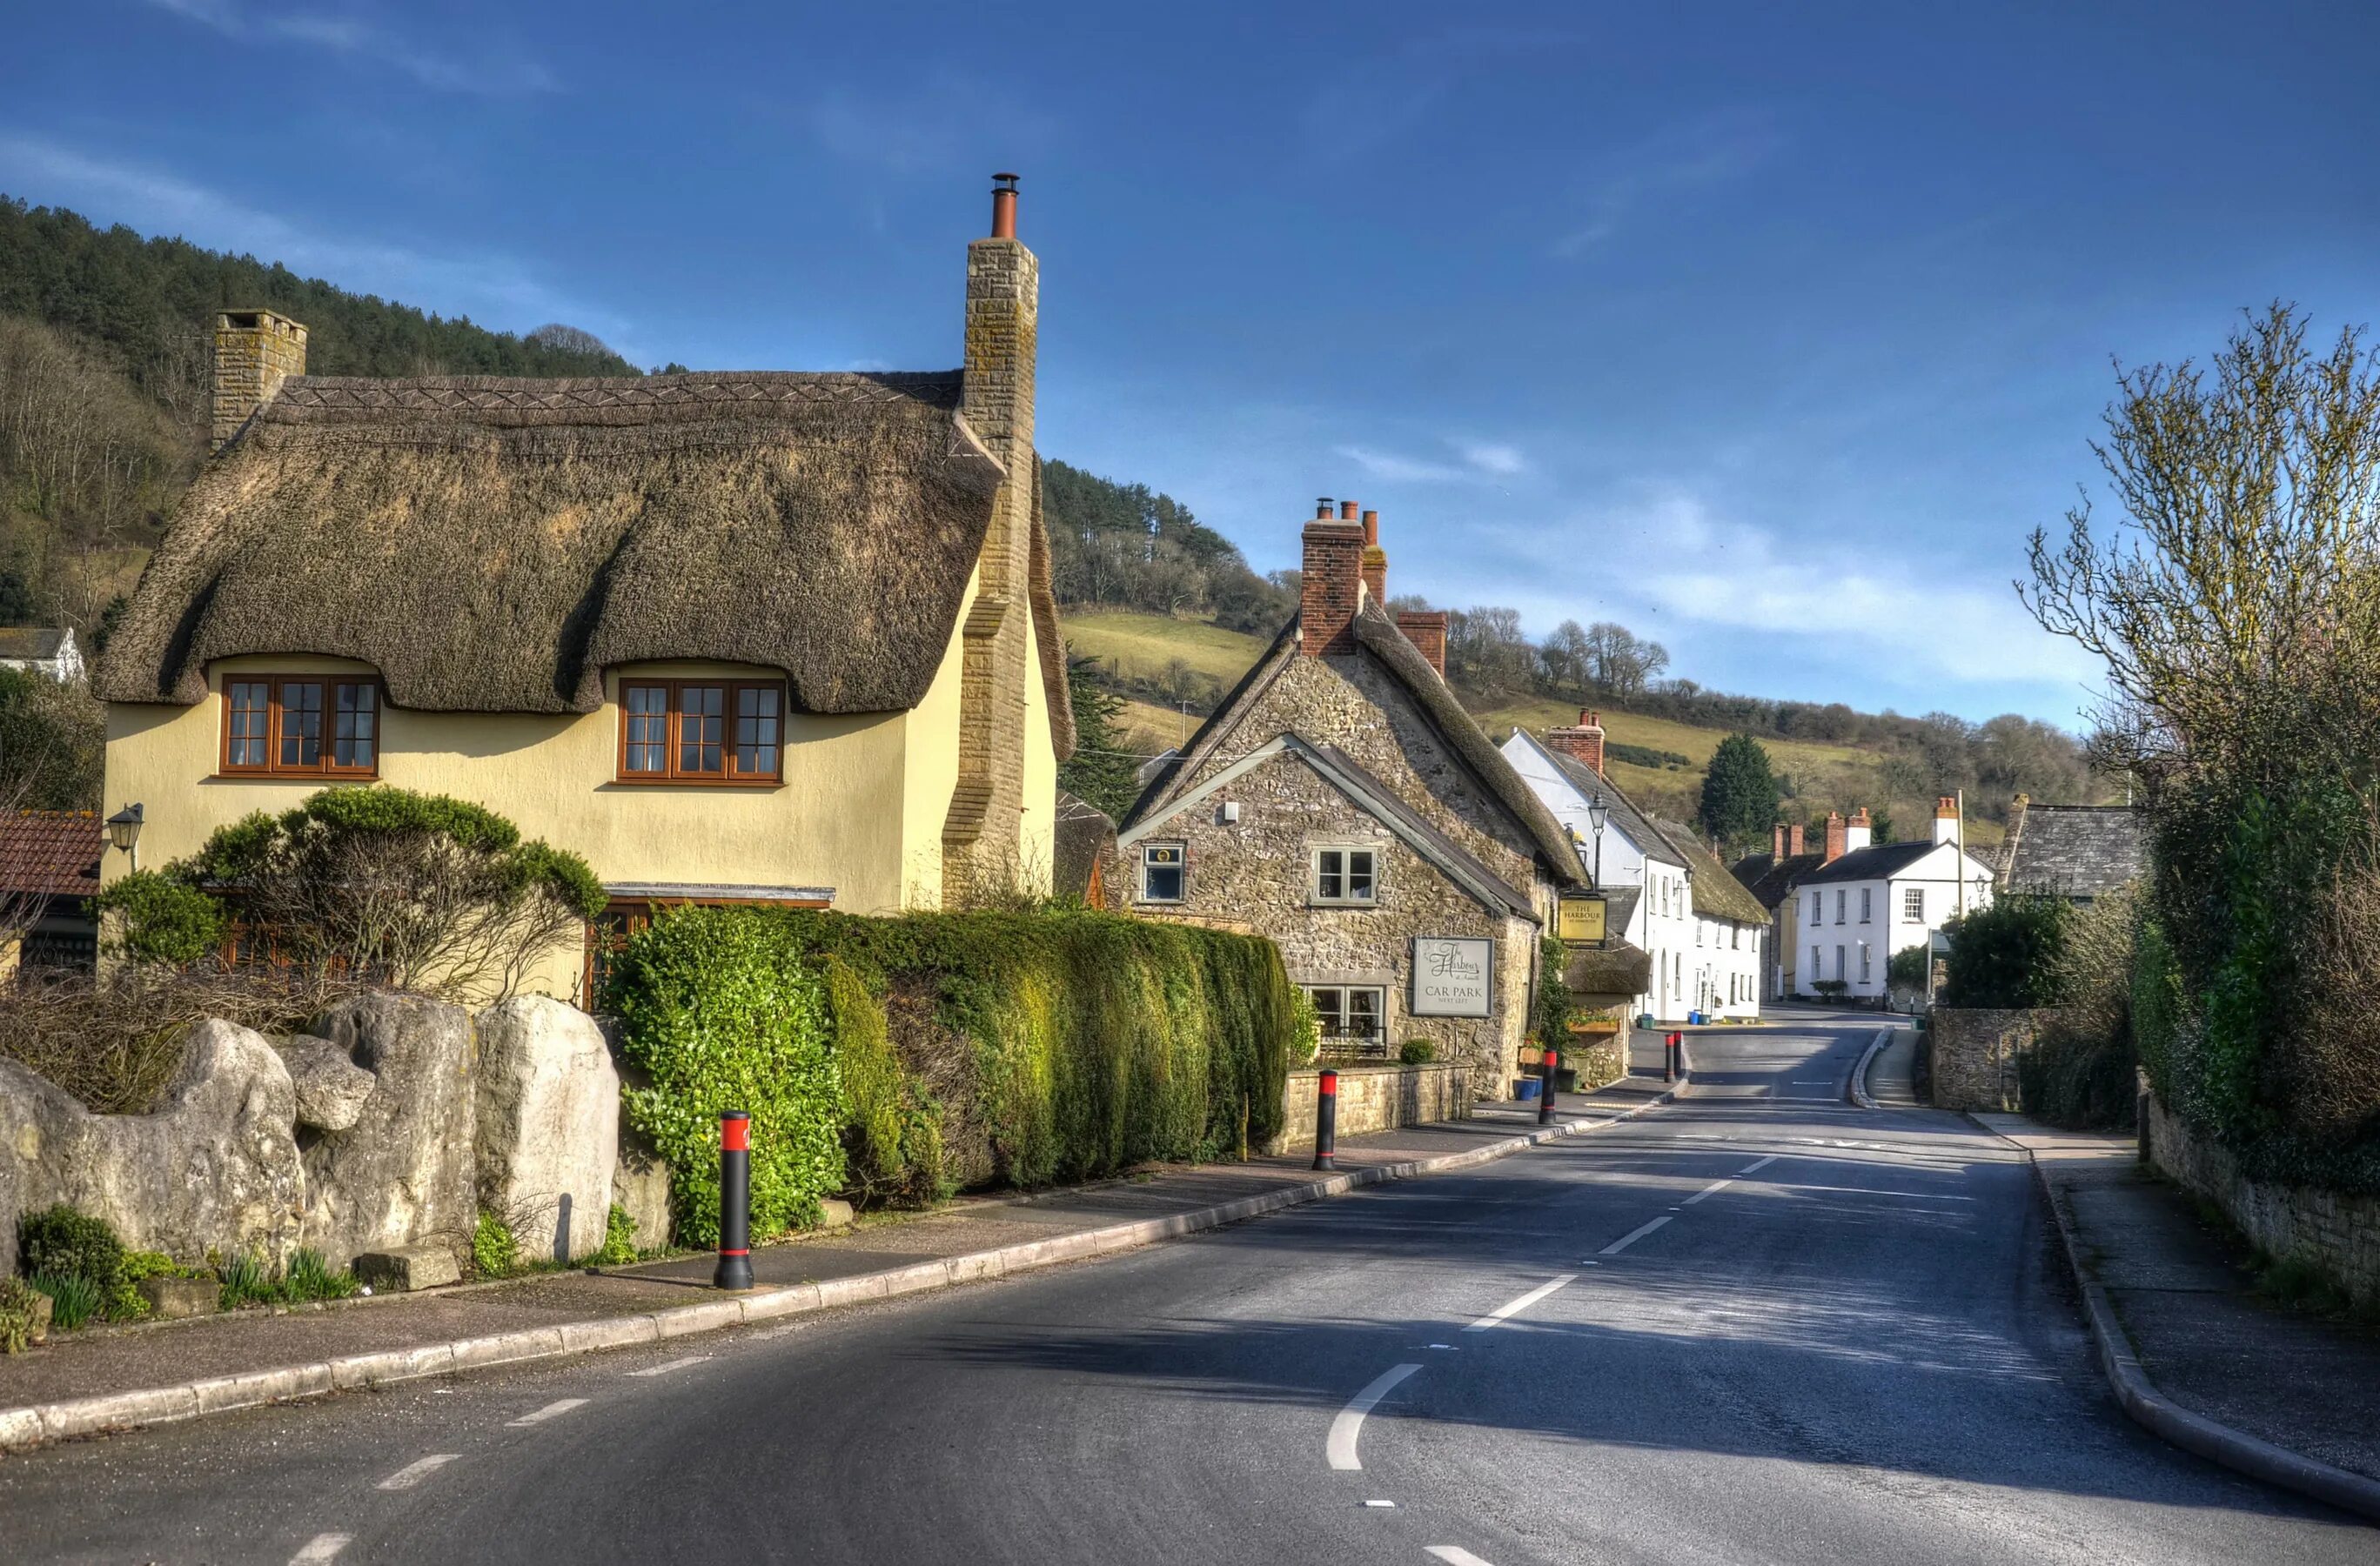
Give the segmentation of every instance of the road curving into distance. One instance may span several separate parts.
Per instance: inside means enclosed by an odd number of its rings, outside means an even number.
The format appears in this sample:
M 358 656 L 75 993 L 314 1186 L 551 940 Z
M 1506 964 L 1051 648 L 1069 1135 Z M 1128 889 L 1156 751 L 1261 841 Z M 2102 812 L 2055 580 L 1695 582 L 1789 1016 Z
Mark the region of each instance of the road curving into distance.
M 2013 1150 L 1953 1115 L 1851 1107 L 1846 1086 L 1876 1025 L 1849 1019 L 1694 1039 L 1695 1085 L 1681 1102 L 1636 1121 L 1462 1172 L 1389 1185 L 1110 1260 L 917 1299 L 528 1369 L 237 1414 L 0 1461 L 0 1508 L 10 1560 L 471 1561 L 1300 1562 L 1548 1566 L 1556 1562 L 2373 1562 L 2380 1534 L 2187 1456 L 2131 1426 L 2110 1401 L 2058 1270 L 2029 1174 Z

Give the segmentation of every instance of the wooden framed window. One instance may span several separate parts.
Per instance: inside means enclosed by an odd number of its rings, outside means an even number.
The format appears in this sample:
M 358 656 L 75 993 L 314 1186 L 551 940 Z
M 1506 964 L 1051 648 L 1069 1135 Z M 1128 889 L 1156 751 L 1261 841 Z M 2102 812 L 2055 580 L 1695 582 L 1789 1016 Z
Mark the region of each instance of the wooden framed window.
M 622 734 L 618 777 L 621 782 L 768 785 L 782 783 L 786 693 L 782 683 L 692 679 L 685 680 L 624 680 L 621 686 Z
M 1357 986 L 1304 986 L 1319 1016 L 1323 1046 L 1336 1053 L 1385 1053 L 1385 1040 L 1386 990 L 1380 988 Z
M 1921 887 L 1912 886 L 1904 890 L 1904 918 L 1910 921 L 1923 923 L 1925 919 L 1925 890 Z
M 1377 853 L 1372 848 L 1331 847 L 1315 849 L 1311 862 L 1310 896 L 1315 903 L 1369 905 L 1376 902 L 1377 876 Z
M 261 674 L 227 680 L 221 768 L 223 774 L 303 778 L 377 776 L 381 694 L 376 679 L 323 675 L 290 676 Z

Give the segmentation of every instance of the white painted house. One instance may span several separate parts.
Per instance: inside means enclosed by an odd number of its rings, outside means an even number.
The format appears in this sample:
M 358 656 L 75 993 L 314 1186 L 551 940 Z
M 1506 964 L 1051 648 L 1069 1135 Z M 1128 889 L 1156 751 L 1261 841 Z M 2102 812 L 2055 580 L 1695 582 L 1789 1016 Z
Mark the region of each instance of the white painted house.
M 1709 911 L 1697 917 L 1693 851 L 1640 809 L 1603 771 L 1604 732 L 1594 711 L 1583 711 L 1577 726 L 1552 729 L 1542 741 L 1517 727 L 1500 748 L 1506 759 L 1577 843 L 1595 884 L 1608 898 L 1610 933 L 1651 955 L 1651 985 L 1632 1008 L 1665 1022 L 1683 1022 L 1694 1011 L 1728 1015 L 1757 1015 L 1759 986 L 1734 984 L 1718 953 L 1741 950 L 1735 942 L 1755 941 L 1750 971 L 1758 972 L 1757 932 L 1721 931 Z M 1742 991 L 1741 1002 L 1724 999 Z
M 1989 904 L 1995 876 L 1993 866 L 1959 847 L 1960 821 L 1955 799 L 1939 800 L 1931 841 L 1872 845 L 1866 811 L 1861 810 L 1840 830 L 1830 821 L 1828 850 L 1822 862 L 1797 873 L 1789 894 L 1794 900 L 1793 917 L 1779 924 L 1792 931 L 1797 946 L 1790 969 L 1792 994 L 1815 999 L 1817 983 L 1842 980 L 1847 999 L 1874 999 L 1886 994 L 1890 956 L 1909 947 L 1924 947 L 1954 917 Z M 1832 841 L 1838 829 L 1842 834 L 1840 852 Z
M 79 682 L 85 677 L 86 665 L 71 627 L 0 626 L 0 666 L 37 674 L 63 682 Z
M 1696 830 L 1688 823 L 1655 817 L 1652 825 L 1685 856 L 1688 865 L 1694 941 L 1687 963 L 1687 1009 L 1710 1020 L 1757 1020 L 1764 989 L 1762 978 L 1770 926 L 1769 913 L 1702 843 Z

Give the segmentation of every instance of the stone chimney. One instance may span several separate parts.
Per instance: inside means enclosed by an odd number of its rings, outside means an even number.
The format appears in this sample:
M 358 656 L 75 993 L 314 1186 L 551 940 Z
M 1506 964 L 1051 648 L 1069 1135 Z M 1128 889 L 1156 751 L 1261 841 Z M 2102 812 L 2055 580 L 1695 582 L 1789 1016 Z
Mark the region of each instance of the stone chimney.
M 1576 726 L 1554 728 L 1548 733 L 1547 741 L 1550 747 L 1572 758 L 1600 776 L 1605 771 L 1605 734 L 1596 711 L 1582 710 Z
M 1959 839 L 1961 823 L 1957 797 L 1953 796 L 1937 796 L 1933 831 L 1933 842 L 1937 844 L 1955 842 Z M 2026 802 L 2024 795 L 2021 795 L 2016 797 L 2020 807 Z
M 294 321 L 266 310 L 219 312 L 215 330 L 210 451 L 218 451 L 237 434 L 251 416 L 273 399 L 287 378 L 305 374 L 307 327 Z
M 1299 638 L 1302 652 L 1313 658 L 1354 651 L 1353 626 L 1364 589 L 1365 530 L 1351 501 L 1335 516 L 1331 499 L 1318 499 L 1316 517 L 1304 528 Z
M 1399 611 L 1397 618 L 1398 626 L 1440 677 L 1444 679 L 1448 623 L 1448 614 L 1441 611 Z
M 1030 868 L 1018 865 L 1025 799 L 1026 684 L 1030 676 L 1031 630 L 1027 597 L 1031 523 L 1038 469 L 1034 447 L 1038 311 L 1038 258 L 1016 238 L 1016 175 L 995 175 L 990 236 L 971 241 L 967 250 L 961 414 L 967 426 L 1005 470 L 978 562 L 977 596 L 963 624 L 959 775 L 943 830 L 943 901 L 964 906 L 977 887 L 995 885 Z
M 1386 581 L 1388 560 L 1378 540 L 1378 513 L 1373 510 L 1363 510 L 1361 516 L 1365 543 L 1362 574 L 1370 600 L 1385 608 L 1387 603 Z
M 1829 810 L 1825 826 L 1825 842 L 1822 864 L 1830 864 L 1842 856 L 1847 850 L 1847 825 L 1840 811 Z
M 1872 819 L 1866 807 L 1863 807 L 1855 810 L 1847 824 L 1845 835 L 1845 852 L 1857 852 L 1872 845 L 1873 838 Z
M 1804 826 L 1800 823 L 1792 823 L 1787 830 L 1788 855 L 1798 856 L 1807 852 L 1805 845 Z

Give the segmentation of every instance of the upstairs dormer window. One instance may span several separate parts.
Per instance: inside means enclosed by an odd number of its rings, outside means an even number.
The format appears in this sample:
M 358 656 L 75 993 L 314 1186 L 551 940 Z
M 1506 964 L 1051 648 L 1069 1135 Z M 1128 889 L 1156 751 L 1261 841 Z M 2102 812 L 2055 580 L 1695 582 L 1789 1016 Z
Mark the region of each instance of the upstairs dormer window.
M 619 776 L 621 782 L 759 785 L 777 784 L 783 778 L 784 690 L 781 683 L 715 680 L 633 680 L 621 683 L 622 743 Z
M 223 774 L 312 779 L 330 777 L 371 778 L 377 777 L 379 695 L 376 680 L 354 677 L 258 675 L 226 680 L 222 769 Z

